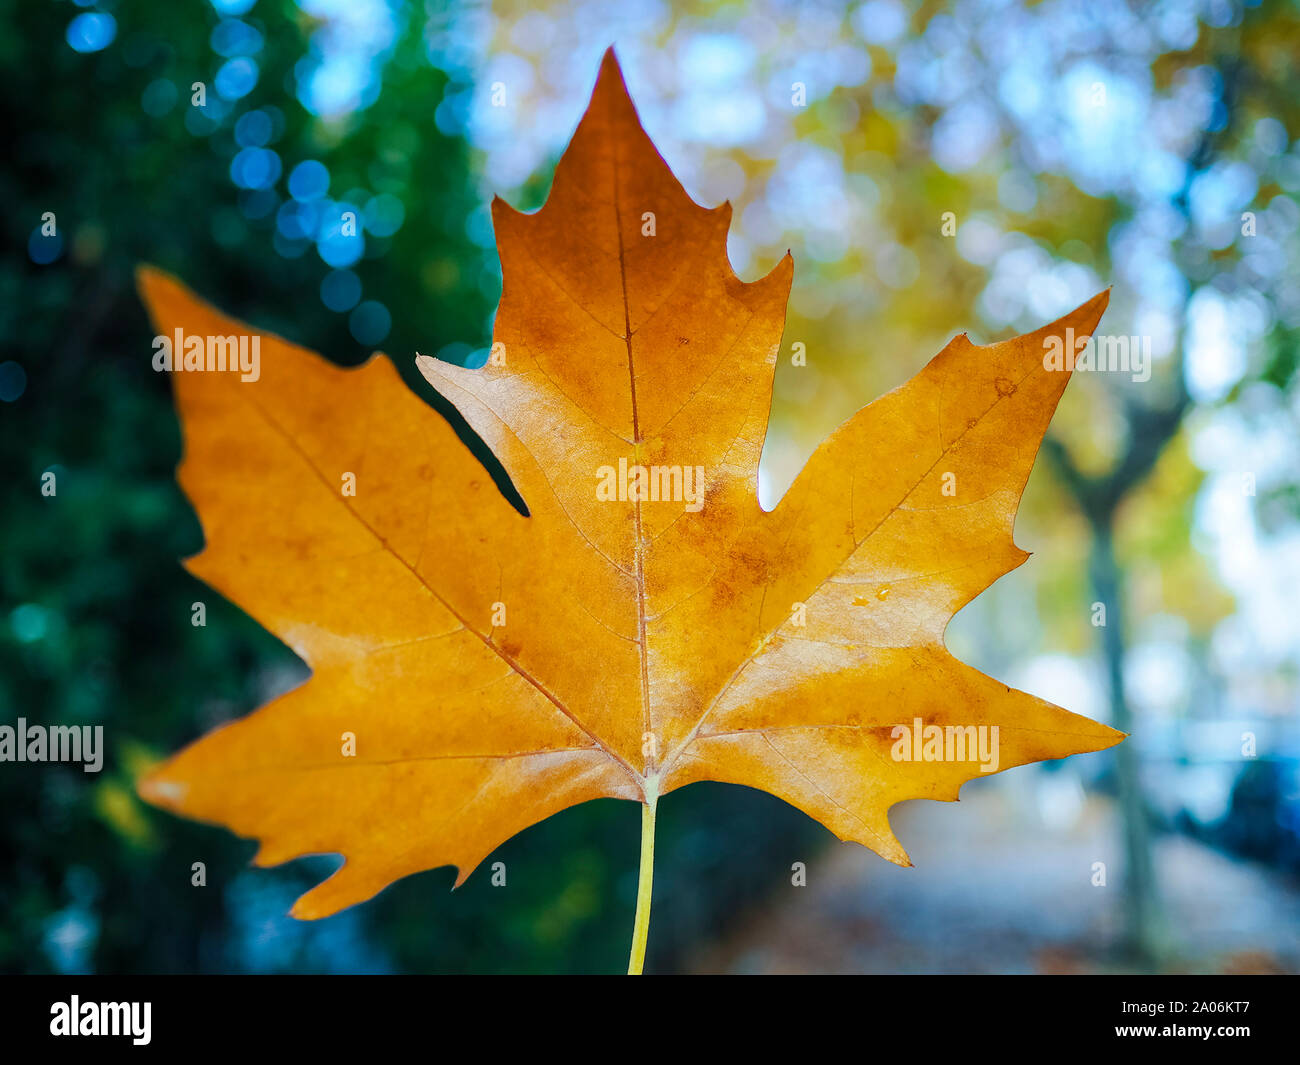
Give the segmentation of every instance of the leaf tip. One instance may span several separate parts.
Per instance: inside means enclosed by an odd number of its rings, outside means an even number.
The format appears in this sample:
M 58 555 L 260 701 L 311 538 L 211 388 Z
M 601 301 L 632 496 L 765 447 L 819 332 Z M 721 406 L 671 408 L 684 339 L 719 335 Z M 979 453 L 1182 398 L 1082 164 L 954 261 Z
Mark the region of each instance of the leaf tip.
M 762 281 L 771 281 L 785 286 L 788 295 L 788 290 L 793 278 L 793 257 L 791 252 L 788 248 L 785 254 Z
M 183 782 L 166 778 L 157 772 L 151 772 L 136 782 L 136 791 L 140 798 L 153 805 L 165 808 L 175 808 L 184 800 L 188 786 Z
M 417 368 L 429 383 L 435 386 L 444 379 L 438 368 L 438 360 L 432 356 L 417 353 L 415 363 Z
M 207 551 L 206 536 L 205 531 L 205 545 L 196 552 L 179 560 L 182 567 L 193 576 L 200 580 L 204 580 L 201 564 Z M 184 479 L 185 463 L 183 459 L 178 466 L 178 481 L 184 486 Z
M 1109 286 L 1081 305 L 1065 318 L 1073 318 L 1077 316 L 1088 322 L 1087 328 L 1090 332 L 1100 319 L 1102 315 L 1108 307 L 1110 296 L 1113 286 Z
M 136 263 L 134 274 L 137 290 L 142 292 L 164 273 L 152 264 L 144 262 Z
M 373 897 L 384 886 L 359 875 L 346 856 L 341 866 L 327 879 L 299 897 L 288 913 L 297 920 L 313 921 L 332 916 L 344 909 Z M 304 851 L 292 855 L 278 856 L 277 862 L 300 856 Z
M 167 301 L 168 296 L 173 297 L 185 293 L 184 287 L 175 276 L 149 263 L 137 263 L 134 273 L 136 288 L 141 299 L 152 316 L 156 318 L 160 305 Z
M 593 100 L 605 93 L 630 100 L 624 76 L 612 42 L 603 54 L 593 93 Z
M 525 213 L 516 209 L 506 200 L 498 194 L 494 194 L 490 206 L 490 212 L 494 227 L 498 229 L 502 223 L 518 218 L 525 217 Z
M 1072 754 L 1096 753 L 1116 746 L 1120 743 L 1129 738 L 1130 734 L 1123 732 L 1103 723 L 1084 718 L 1085 722 L 1093 726 L 1093 730 L 1086 746 L 1081 744 L 1077 749 L 1068 753 Z
M 302 921 L 312 921 L 327 915 L 318 912 L 317 908 L 308 901 L 311 893 L 308 893 L 297 900 L 289 911 L 289 916 Z

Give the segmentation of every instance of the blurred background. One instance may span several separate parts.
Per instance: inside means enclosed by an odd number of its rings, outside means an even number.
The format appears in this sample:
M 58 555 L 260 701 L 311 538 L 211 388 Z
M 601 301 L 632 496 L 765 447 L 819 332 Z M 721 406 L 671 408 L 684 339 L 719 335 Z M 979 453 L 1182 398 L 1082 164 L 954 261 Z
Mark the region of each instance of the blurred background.
M 350 365 L 382 348 L 419 394 L 435 402 L 412 364 L 416 350 L 472 365 L 484 360 L 501 281 L 487 204 L 496 192 L 525 210 L 543 203 L 553 167 L 586 104 L 602 51 L 613 42 L 647 130 L 696 201 L 735 204 L 730 256 L 742 279 L 759 278 L 790 248 L 797 264 L 760 490 L 773 506 L 818 442 L 858 408 L 908 378 L 959 331 L 982 343 L 1033 329 L 1113 284 L 1104 330 L 1151 343 L 1152 375 L 1076 374 L 1024 497 L 1016 538 L 1035 557 L 969 606 L 948 630 L 954 653 L 997 678 L 1134 734 L 1118 748 L 969 783 L 959 804 L 905 803 L 892 818 L 917 867 L 899 870 L 764 793 L 718 785 L 694 785 L 663 801 L 648 970 L 955 972 L 1300 972 L 1300 92 L 1300 5 L 1278 0 L 957 0 L 460 3 L 402 0 L 0 0 L 0 93 L 9 103 L 0 288 L 0 723 L 103 724 L 108 756 L 99 775 L 71 765 L 0 764 L 0 970 L 8 972 L 619 972 L 625 964 L 635 894 L 638 810 L 609 800 L 568 810 L 505 844 L 508 886 L 494 889 L 483 869 L 452 895 L 450 868 L 404 879 L 371 902 L 315 924 L 286 917 L 291 901 L 338 863 L 324 856 L 265 871 L 248 868 L 255 845 L 142 805 L 132 781 L 154 759 L 301 681 L 305 669 L 287 649 L 178 566 L 203 543 L 198 521 L 172 479 L 181 444 L 166 379 L 150 370 L 151 332 L 132 286 L 136 262 L 169 268 L 223 309 Z M 206 862 L 208 886 L 191 887 L 192 862 Z M 206 628 L 189 624 L 196 600 L 207 602 Z M 355 237 L 340 226 L 348 209 L 364 221 Z M 44 472 L 57 473 L 57 496 L 40 495 Z

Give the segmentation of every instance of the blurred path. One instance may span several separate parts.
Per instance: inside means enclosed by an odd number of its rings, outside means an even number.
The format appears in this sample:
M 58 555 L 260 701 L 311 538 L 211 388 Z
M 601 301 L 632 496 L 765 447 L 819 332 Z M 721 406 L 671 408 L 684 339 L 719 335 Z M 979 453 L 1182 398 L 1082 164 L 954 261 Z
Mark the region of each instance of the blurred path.
M 896 868 L 860 846 L 834 843 L 808 864 L 807 887 L 779 886 L 767 910 L 749 916 L 732 936 L 699 952 L 692 960 L 694 970 L 745 972 L 1027 973 L 1132 971 L 1114 948 L 1121 923 L 1122 847 L 1112 805 L 1105 799 L 1076 804 L 1064 814 L 1044 791 L 1061 787 L 1044 773 L 1006 786 L 993 781 L 968 785 L 960 803 L 908 802 L 894 810 L 893 824 L 916 867 Z M 1165 909 L 1177 942 L 1167 972 L 1300 972 L 1300 885 L 1260 866 L 1241 863 L 1183 837 L 1165 835 L 1157 841 L 1156 856 Z M 1107 863 L 1107 887 L 1092 886 L 1094 861 Z M 1039 810 L 1057 810 L 1049 827 Z

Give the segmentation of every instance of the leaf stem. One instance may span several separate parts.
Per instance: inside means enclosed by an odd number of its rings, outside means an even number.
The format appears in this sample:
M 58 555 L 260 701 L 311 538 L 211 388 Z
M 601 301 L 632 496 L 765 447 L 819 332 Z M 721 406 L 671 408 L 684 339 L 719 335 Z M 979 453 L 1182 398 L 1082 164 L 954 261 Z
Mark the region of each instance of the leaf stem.
M 647 943 L 653 881 L 655 832 L 657 801 L 657 777 L 651 777 L 646 783 L 645 792 L 646 800 L 641 809 L 641 842 L 637 900 L 628 970 L 628 975 L 641 975 Z

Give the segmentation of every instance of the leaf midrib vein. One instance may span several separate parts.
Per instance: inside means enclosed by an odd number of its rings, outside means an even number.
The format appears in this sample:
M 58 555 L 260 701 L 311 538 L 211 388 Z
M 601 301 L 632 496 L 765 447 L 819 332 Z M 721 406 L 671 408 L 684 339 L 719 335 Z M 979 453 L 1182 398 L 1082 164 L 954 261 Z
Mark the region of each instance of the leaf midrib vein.
M 634 503 L 634 538 L 635 574 L 641 697 L 643 716 L 643 734 L 642 755 L 645 762 L 643 773 L 648 778 L 654 771 L 658 756 L 655 745 L 657 741 L 650 697 L 648 669 L 647 618 L 645 586 L 644 530 L 639 493 Z M 642 440 L 639 422 L 633 342 L 628 295 L 628 280 L 623 236 L 620 185 L 620 140 L 613 136 L 612 143 L 614 225 L 618 243 L 619 275 L 624 311 L 624 337 L 627 353 L 635 459 L 639 460 Z M 644 741 L 647 736 L 652 740 L 651 754 L 646 755 Z

